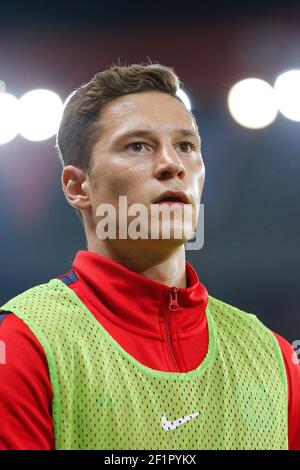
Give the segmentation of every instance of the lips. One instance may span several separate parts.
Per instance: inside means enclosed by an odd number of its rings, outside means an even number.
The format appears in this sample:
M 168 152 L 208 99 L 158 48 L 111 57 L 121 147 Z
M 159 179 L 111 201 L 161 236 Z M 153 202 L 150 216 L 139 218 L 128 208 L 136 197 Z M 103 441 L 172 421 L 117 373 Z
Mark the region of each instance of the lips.
M 155 204 L 169 204 L 167 205 L 176 204 L 189 204 L 190 202 L 189 198 L 186 193 L 179 191 L 167 191 L 165 192 L 164 192 L 157 198 L 152 202 Z
M 186 204 L 181 201 L 177 199 L 175 200 L 167 199 L 162 201 L 161 201 L 156 204 L 163 205 L 168 205 L 170 206 L 175 204 L 183 206 Z

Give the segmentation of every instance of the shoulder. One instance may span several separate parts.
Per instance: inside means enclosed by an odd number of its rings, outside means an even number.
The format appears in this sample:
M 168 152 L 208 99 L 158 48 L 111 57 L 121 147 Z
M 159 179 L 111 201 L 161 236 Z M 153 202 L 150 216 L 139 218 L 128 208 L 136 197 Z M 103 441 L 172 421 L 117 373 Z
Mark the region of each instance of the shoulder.
M 238 339 L 244 346 L 244 350 L 248 349 L 252 355 L 257 354 L 258 361 L 264 359 L 264 365 L 270 367 L 269 363 L 271 356 L 279 366 L 282 374 L 284 378 L 284 366 L 283 359 L 278 342 L 273 333 L 256 315 L 240 309 L 216 298 L 209 296 L 208 309 L 216 325 L 221 327 L 222 334 L 229 338 L 233 337 Z
M 46 354 L 49 363 L 49 356 L 47 352 L 49 348 L 48 341 L 48 334 L 51 328 L 55 329 L 54 322 L 59 326 L 59 331 L 63 332 L 64 328 L 63 321 L 60 322 L 60 312 L 66 310 L 66 304 L 69 305 L 69 298 L 67 292 L 69 288 L 64 289 L 64 284 L 57 279 L 51 279 L 48 283 L 37 285 L 19 294 L 0 307 L 0 312 L 4 311 L 2 315 L 2 322 L 1 335 L 5 337 L 2 341 L 17 342 L 17 347 L 22 347 L 38 354 L 43 351 L 42 356 L 44 360 Z M 7 312 L 13 312 L 8 315 Z M 57 317 L 58 321 L 54 321 Z M 59 341 L 59 333 L 57 336 Z
M 241 309 L 237 307 L 227 303 L 222 300 L 217 299 L 209 295 L 208 302 L 209 311 L 213 313 L 219 321 L 227 322 L 228 321 L 241 326 L 242 329 L 244 324 L 245 327 L 256 328 L 258 335 L 261 331 L 263 333 L 267 333 L 270 337 L 274 338 L 274 336 L 269 328 L 254 314 Z M 276 344 L 278 343 L 273 340 Z
M 47 372 L 47 362 L 45 352 L 37 338 L 24 322 L 17 316 L 13 313 L 8 311 L 0 311 L 0 339 L 5 347 L 4 350 L 5 359 L 4 363 L 8 366 L 6 372 L 12 368 L 22 371 L 23 368 L 26 364 L 26 371 L 31 370 L 35 370 L 36 366 L 41 367 Z
M 13 297 L 0 307 L 0 311 L 3 310 L 8 310 L 6 307 L 9 303 L 21 301 L 31 297 L 44 294 L 48 292 L 54 292 L 60 289 L 63 284 L 64 286 L 64 284 L 61 280 L 57 278 L 53 278 L 48 281 L 48 282 L 35 285 Z
M 237 307 L 227 303 L 222 300 L 212 297 L 210 294 L 208 297 L 208 307 L 210 312 L 220 321 L 231 321 L 237 323 L 241 325 L 246 322 L 252 324 L 256 326 L 259 325 L 265 327 L 262 323 L 257 317 L 256 315 L 245 311 Z
M 0 310 L 9 311 L 13 312 L 24 320 L 29 313 L 32 319 L 35 315 L 39 311 L 50 309 L 53 304 L 58 305 L 69 301 L 68 291 L 71 291 L 62 281 L 57 278 L 49 280 L 47 283 L 36 285 L 10 299 L 0 307 Z

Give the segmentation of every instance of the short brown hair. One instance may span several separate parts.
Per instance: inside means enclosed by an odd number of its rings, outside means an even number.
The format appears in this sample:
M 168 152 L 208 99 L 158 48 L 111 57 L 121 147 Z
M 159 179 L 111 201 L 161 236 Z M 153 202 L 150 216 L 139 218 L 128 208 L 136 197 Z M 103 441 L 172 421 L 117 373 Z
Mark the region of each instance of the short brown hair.
M 124 95 L 132 93 L 150 91 L 160 91 L 175 96 L 180 86 L 180 80 L 171 68 L 157 64 L 134 64 L 129 66 L 122 66 L 114 65 L 107 69 L 98 73 L 87 83 L 79 87 L 70 97 L 65 107 L 57 136 L 57 150 L 63 165 L 72 164 L 83 169 L 88 169 L 89 165 L 91 150 L 97 139 L 99 130 L 99 116 L 102 106 L 107 102 Z
M 149 91 L 161 91 L 179 99 L 176 95 L 181 84 L 179 79 L 172 68 L 156 63 L 134 64 L 127 66 L 113 65 L 107 69 L 96 74 L 88 83 L 84 84 L 72 93 L 66 103 L 57 136 L 56 145 L 59 157 L 63 165 L 71 164 L 85 170 L 89 169 L 91 151 L 99 136 L 100 128 L 100 122 L 99 117 L 102 106 L 109 101 L 126 94 Z M 81 218 L 81 213 L 77 211 Z

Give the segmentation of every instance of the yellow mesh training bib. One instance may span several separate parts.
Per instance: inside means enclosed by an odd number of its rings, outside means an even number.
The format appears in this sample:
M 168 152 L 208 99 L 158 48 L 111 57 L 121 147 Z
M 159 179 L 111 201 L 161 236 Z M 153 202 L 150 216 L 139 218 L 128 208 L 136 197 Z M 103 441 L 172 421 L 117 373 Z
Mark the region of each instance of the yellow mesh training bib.
M 275 337 L 258 319 L 210 296 L 206 310 L 209 333 L 209 346 L 207 356 L 196 369 L 186 373 L 163 372 L 144 366 L 125 351 L 101 325 L 71 289 L 58 279 L 51 279 L 49 283 L 36 286 L 7 302 L 1 309 L 10 311 L 22 319 L 35 335 L 44 349 L 48 362 L 53 393 L 53 406 L 52 410 L 56 449 L 140 449 L 157 450 L 238 449 L 288 449 L 288 411 L 287 381 L 282 355 Z

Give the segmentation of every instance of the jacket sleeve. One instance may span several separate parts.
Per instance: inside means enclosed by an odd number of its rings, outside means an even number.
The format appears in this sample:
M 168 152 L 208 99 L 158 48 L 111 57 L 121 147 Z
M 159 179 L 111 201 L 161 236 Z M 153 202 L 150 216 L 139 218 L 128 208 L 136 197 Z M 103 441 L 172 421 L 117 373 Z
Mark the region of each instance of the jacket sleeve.
M 300 450 L 300 366 L 295 352 L 291 345 L 283 338 L 279 334 L 274 333 L 280 347 L 284 360 L 288 384 L 288 426 L 289 448 L 291 450 Z
M 52 389 L 49 375 L 47 359 L 44 351 L 37 339 L 24 322 L 12 313 L 0 313 L 0 340 L 1 350 L 0 373 L 0 413 L 1 419 L 0 450 L 47 450 L 54 449 L 54 436 L 52 420 Z

